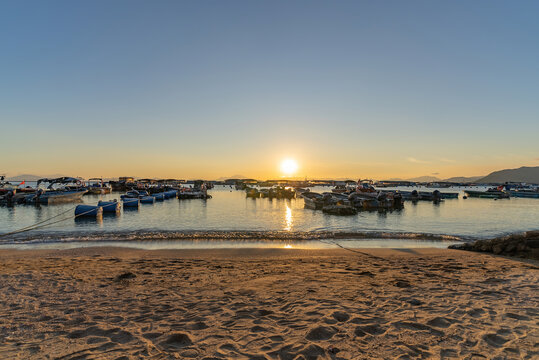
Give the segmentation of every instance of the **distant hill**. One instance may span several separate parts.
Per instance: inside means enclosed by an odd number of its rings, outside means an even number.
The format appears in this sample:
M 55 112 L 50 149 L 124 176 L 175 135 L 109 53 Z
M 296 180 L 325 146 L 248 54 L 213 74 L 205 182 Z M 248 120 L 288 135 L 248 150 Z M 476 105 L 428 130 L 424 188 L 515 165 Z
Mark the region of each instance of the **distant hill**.
M 42 178 L 43 177 L 35 175 L 27 174 L 23 174 L 16 176 L 7 178 L 8 181 L 24 181 L 22 180 L 29 181 L 36 181 Z
M 441 181 L 441 179 L 437 177 L 433 176 L 422 176 L 418 177 L 407 179 L 407 181 L 418 182 L 434 182 Z
M 43 178 L 56 178 L 65 176 L 66 175 L 56 174 L 48 175 L 40 176 L 42 175 L 24 174 L 6 178 L 7 181 L 36 181 Z
M 472 177 L 454 177 L 442 180 L 445 182 L 462 183 L 475 182 L 480 179 L 484 177 L 485 176 L 476 176 Z
M 460 183 L 473 182 L 485 176 L 463 177 L 454 177 L 446 179 L 441 179 L 437 177 L 433 176 L 419 176 L 421 177 L 416 177 L 407 179 L 397 178 L 392 178 L 388 180 L 393 181 L 400 181 L 423 182 L 449 182 Z
M 249 178 L 243 175 L 240 175 L 236 174 L 238 175 L 233 175 L 229 177 L 221 177 L 215 180 L 219 181 L 222 181 L 230 179 L 247 179 Z
M 493 172 L 485 177 L 481 178 L 476 182 L 485 183 L 494 183 L 515 182 L 519 182 L 532 183 L 539 184 L 539 166 L 534 167 L 521 167 L 517 169 L 506 169 L 498 171 Z

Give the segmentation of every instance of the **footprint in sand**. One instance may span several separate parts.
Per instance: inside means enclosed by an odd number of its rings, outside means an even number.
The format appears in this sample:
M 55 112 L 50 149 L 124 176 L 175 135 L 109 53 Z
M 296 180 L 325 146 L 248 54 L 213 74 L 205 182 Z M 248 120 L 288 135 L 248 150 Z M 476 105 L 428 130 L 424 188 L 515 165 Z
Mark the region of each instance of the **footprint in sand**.
M 472 309 L 467 312 L 469 316 L 476 318 L 478 318 L 482 317 L 485 313 L 485 311 L 484 310 L 479 308 L 474 308 L 476 309 Z
M 377 336 L 383 334 L 387 331 L 379 325 L 377 324 L 366 324 L 368 325 L 357 326 L 354 331 L 354 334 L 359 337 L 363 337 L 367 335 Z
M 489 345 L 495 347 L 500 347 L 505 344 L 508 340 L 501 336 L 497 334 L 487 334 L 483 336 L 483 340 Z
M 194 322 L 187 325 L 186 328 L 190 330 L 201 330 L 205 329 L 209 327 L 205 322 L 201 321 L 196 321 L 198 322 Z
M 349 320 L 350 319 L 350 315 L 348 313 L 341 311 L 336 311 L 332 313 L 332 317 L 339 322 L 345 322 Z
M 455 322 L 453 319 L 449 319 L 444 317 L 437 317 L 433 319 L 432 319 L 427 322 L 428 325 L 439 328 L 446 328 L 453 324 Z
M 264 327 L 256 325 L 257 326 L 253 326 L 250 330 L 250 332 L 254 333 L 257 332 L 264 332 L 268 330 Z
M 510 318 L 517 320 L 527 320 L 531 319 L 529 317 L 525 315 L 521 315 L 513 313 L 507 312 L 509 313 L 505 313 L 504 316 Z
M 319 326 L 314 328 L 313 328 L 307 333 L 306 338 L 307 340 L 316 341 L 323 340 L 327 340 L 333 337 L 337 332 L 336 328 L 323 326 Z
M 175 350 L 173 349 L 178 349 L 186 347 L 192 345 L 193 343 L 188 334 L 177 332 L 179 333 L 175 333 L 171 334 L 162 342 L 160 344 L 163 348 L 170 349 Z

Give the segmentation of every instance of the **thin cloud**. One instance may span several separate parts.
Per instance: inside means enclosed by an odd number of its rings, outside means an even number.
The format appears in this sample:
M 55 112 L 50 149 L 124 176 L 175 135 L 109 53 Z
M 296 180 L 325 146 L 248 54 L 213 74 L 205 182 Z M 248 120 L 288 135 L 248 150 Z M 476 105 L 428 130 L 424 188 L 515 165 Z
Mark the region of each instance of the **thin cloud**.
M 440 160 L 438 161 L 449 163 L 455 163 L 456 161 L 456 160 L 444 158 L 437 159 Z
M 413 157 L 409 157 L 408 156 L 407 161 L 414 163 L 418 163 L 423 164 L 429 163 L 428 161 L 420 160 Z

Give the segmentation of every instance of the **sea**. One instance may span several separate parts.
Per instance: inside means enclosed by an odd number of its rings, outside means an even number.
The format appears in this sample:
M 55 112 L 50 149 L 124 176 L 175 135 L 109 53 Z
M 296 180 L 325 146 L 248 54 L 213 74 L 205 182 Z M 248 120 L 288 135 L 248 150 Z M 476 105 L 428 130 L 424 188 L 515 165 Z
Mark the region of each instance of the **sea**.
M 438 203 L 426 201 L 406 202 L 402 211 L 363 211 L 354 216 L 327 215 L 320 211 L 305 209 L 303 198 L 291 199 L 246 198 L 245 192 L 236 190 L 229 186 L 217 186 L 209 192 L 213 198 L 206 200 L 195 199 L 189 200 L 170 199 L 153 204 L 141 204 L 137 210 L 123 209 L 118 215 L 104 215 L 101 219 L 74 218 L 74 203 L 51 205 L 17 205 L 13 207 L 0 206 L 0 248 L 28 249 L 33 248 L 68 248 L 92 246 L 120 246 L 149 249 L 188 248 L 267 247 L 300 248 L 371 248 L 375 247 L 392 248 L 442 247 L 465 241 L 471 241 L 539 229 L 539 199 L 512 198 L 506 199 L 463 198 L 464 190 L 484 190 L 484 187 L 458 187 L 438 189 L 443 192 L 459 192 L 459 199 L 447 199 Z M 95 205 L 100 200 L 120 199 L 121 192 L 104 195 L 85 195 L 81 203 Z M 405 190 L 432 191 L 436 188 L 407 187 L 394 189 Z M 39 223 L 38 228 L 9 235 L 5 234 L 25 229 Z M 330 187 L 315 187 L 310 190 L 320 192 L 330 191 Z

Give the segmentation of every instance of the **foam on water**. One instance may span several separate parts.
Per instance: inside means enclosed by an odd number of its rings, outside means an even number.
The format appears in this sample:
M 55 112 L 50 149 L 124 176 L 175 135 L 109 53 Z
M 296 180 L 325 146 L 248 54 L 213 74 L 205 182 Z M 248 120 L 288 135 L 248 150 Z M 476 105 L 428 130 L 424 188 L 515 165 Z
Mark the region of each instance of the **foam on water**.
M 303 208 L 303 199 L 284 200 L 256 199 L 246 198 L 244 192 L 232 190 L 228 187 L 218 187 L 212 191 L 213 198 L 207 201 L 171 199 L 151 205 L 143 205 L 137 210 L 124 210 L 120 216 L 104 216 L 102 220 L 88 219 L 74 219 L 69 211 L 74 205 L 0 207 L 0 244 L 7 246 L 68 243 L 73 242 L 79 244 L 105 242 L 121 243 L 164 242 L 170 244 L 203 241 L 215 244 L 220 241 L 227 243 L 244 241 L 257 243 L 294 241 L 299 243 L 318 242 L 324 239 L 353 242 L 359 247 L 371 240 L 379 246 L 385 241 L 400 239 L 425 243 L 429 241 L 439 242 L 446 246 L 450 242 L 465 241 L 498 236 L 537 229 L 539 214 L 539 199 L 509 199 L 495 201 L 491 199 L 449 199 L 439 204 L 429 202 L 405 203 L 404 210 L 389 212 L 360 212 L 357 216 L 339 217 Z M 6 237 L 1 235 L 46 220 L 67 210 L 66 219 L 51 226 Z M 100 200 L 119 198 L 120 193 L 101 196 L 84 196 L 84 203 L 95 204 Z M 328 191 L 328 188 L 316 188 L 312 191 Z M 448 191 L 462 191 L 462 189 L 451 189 Z

